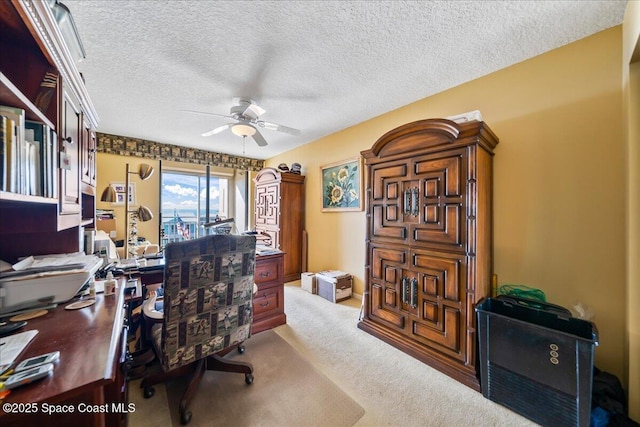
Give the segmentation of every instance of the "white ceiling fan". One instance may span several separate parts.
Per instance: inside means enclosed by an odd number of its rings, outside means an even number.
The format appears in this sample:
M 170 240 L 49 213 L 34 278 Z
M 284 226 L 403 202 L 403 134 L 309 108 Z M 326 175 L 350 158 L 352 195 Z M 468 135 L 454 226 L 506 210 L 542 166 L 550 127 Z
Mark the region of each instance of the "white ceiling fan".
M 273 130 L 294 135 L 300 135 L 300 130 L 286 126 L 261 120 L 260 118 L 266 111 L 250 99 L 240 98 L 236 100 L 238 105 L 232 106 L 228 115 L 188 110 L 181 110 L 185 112 L 217 116 L 235 120 L 235 122 L 225 124 L 215 128 L 202 134 L 203 137 L 208 137 L 229 129 L 236 135 L 246 138 L 248 136 L 252 137 L 258 145 L 262 147 L 267 145 L 267 142 L 257 128 Z

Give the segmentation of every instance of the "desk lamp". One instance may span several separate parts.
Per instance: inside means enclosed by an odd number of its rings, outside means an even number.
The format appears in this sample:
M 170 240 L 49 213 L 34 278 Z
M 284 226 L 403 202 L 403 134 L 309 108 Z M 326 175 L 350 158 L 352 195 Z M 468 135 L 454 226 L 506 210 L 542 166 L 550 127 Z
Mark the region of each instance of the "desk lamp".
M 129 208 L 129 185 L 130 183 L 129 174 L 137 174 L 141 180 L 146 180 L 153 174 L 154 168 L 150 165 L 144 163 L 140 164 L 138 172 L 131 172 L 129 162 L 126 165 L 126 171 L 125 188 L 126 194 L 124 199 L 125 205 L 125 230 L 124 249 L 125 257 L 129 258 L 129 213 L 136 213 L 139 220 L 143 222 L 149 221 L 153 218 L 153 214 L 151 210 L 145 206 L 140 205 L 138 209 L 130 211 Z M 101 201 L 113 203 L 117 201 L 117 195 L 115 190 L 112 186 L 108 186 L 103 192 L 101 196 Z

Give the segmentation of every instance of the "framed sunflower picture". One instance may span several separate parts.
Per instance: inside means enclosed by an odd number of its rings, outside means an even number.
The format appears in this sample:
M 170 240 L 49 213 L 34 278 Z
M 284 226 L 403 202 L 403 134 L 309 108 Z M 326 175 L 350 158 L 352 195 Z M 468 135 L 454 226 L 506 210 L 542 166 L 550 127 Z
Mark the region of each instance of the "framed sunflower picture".
M 360 157 L 346 160 L 321 166 L 322 202 L 322 212 L 328 212 L 351 211 L 362 211 L 362 163 Z

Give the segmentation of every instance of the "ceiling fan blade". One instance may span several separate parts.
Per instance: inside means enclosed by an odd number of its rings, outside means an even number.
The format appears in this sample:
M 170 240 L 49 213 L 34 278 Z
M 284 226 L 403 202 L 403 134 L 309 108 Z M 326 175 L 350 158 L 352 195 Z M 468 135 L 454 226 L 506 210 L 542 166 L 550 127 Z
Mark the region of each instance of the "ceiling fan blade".
M 190 110 L 178 110 L 181 112 L 193 113 L 221 117 L 232 119 L 234 119 L 234 117 L 228 115 L 213 113 L 205 112 Z
M 219 133 L 229 128 L 234 125 L 232 123 L 228 123 L 228 124 L 223 125 L 204 133 L 200 136 L 206 137 L 211 136 L 215 134 Z
M 266 141 L 260 132 L 256 130 L 255 134 L 252 136 L 258 146 L 263 147 L 267 145 L 268 145 Z
M 297 129 L 273 123 L 261 121 L 257 121 L 258 126 L 262 127 L 266 129 L 273 130 L 286 133 L 297 136 L 301 134 L 301 131 Z

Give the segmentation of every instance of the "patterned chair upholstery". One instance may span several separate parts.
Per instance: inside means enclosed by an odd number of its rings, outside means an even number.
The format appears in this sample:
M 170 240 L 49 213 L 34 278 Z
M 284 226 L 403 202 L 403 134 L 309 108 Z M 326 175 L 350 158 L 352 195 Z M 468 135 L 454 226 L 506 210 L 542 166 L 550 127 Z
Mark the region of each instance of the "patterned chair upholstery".
M 161 322 L 152 327 L 152 341 L 163 372 L 146 375 L 141 384 L 146 398 L 153 396 L 153 385 L 178 376 L 191 375 L 191 381 L 182 398 L 179 409 L 182 424 L 188 423 L 191 418 L 188 404 L 206 370 L 217 370 L 244 373 L 246 383 L 251 384 L 253 380 L 253 367 L 248 363 L 225 360 L 220 357 L 237 347 L 240 352 L 244 351 L 242 344 L 250 335 L 251 329 L 256 240 L 254 236 L 220 235 L 210 235 L 198 239 L 167 244 L 165 251 L 163 317 Z

